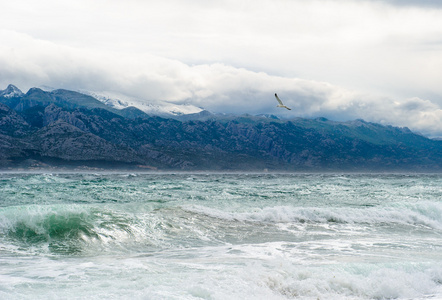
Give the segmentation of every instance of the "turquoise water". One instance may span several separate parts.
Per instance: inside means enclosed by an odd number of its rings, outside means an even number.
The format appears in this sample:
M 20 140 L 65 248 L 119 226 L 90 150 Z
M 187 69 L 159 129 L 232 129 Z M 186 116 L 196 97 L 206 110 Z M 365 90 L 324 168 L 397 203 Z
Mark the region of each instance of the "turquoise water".
M 442 175 L 412 174 L 201 174 L 59 173 L 1 173 L 0 178 L 0 299 L 292 299 L 442 299 Z

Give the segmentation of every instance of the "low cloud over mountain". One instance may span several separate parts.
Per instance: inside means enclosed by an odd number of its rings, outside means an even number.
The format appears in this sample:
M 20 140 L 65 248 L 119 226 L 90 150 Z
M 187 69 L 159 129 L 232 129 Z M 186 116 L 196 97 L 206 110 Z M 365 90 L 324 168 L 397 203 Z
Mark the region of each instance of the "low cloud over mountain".
M 312 119 L 295 118 L 283 120 L 271 115 L 264 116 L 213 114 L 206 111 L 195 114 L 164 118 L 149 115 L 136 108 L 115 109 L 87 95 L 67 90 L 56 90 L 48 92 L 33 87 L 24 95 L 16 87 L 10 86 L 0 93 L 0 164 L 3 168 L 20 167 L 90 167 L 195 170 L 279 170 L 302 171 L 327 170 L 332 171 L 345 170 L 349 171 L 386 170 L 441 171 L 442 166 L 442 141 L 432 140 L 414 133 L 408 129 L 382 125 L 363 121 L 340 122 L 330 121 L 324 118 Z M 426 104 L 414 99 L 407 109 Z

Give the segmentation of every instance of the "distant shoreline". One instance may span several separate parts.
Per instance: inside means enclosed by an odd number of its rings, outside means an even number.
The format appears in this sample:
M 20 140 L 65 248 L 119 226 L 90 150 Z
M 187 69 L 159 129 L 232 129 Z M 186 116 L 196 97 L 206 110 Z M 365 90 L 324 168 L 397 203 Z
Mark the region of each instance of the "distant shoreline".
M 16 173 L 21 174 L 25 173 L 34 174 L 45 174 L 49 173 L 64 174 L 90 173 L 91 174 L 126 174 L 130 173 L 135 174 L 162 174 L 166 175 L 171 174 L 194 174 L 198 175 L 213 174 L 233 174 L 231 175 L 240 174 L 245 175 L 249 174 L 272 175 L 303 175 L 301 174 L 310 175 L 320 174 L 329 175 L 337 175 L 341 174 L 356 175 L 373 175 L 377 174 L 406 175 L 435 175 L 442 174 L 442 170 L 362 170 L 358 171 L 354 170 L 297 170 L 242 170 L 153 170 L 131 169 L 91 168 L 85 168 L 81 169 L 71 168 L 60 168 L 54 167 L 52 168 L 4 168 L 0 168 L 0 174 L 12 174 Z

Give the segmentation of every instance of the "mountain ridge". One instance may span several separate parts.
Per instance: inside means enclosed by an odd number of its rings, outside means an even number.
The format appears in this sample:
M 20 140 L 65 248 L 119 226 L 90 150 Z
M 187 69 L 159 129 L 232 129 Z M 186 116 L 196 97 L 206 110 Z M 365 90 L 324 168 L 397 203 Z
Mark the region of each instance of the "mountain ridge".
M 288 120 L 281 120 L 274 116 L 230 115 L 214 115 L 207 111 L 171 118 L 149 115 L 136 108 L 127 108 L 120 110 L 107 106 L 89 95 L 61 89 L 48 92 L 34 87 L 25 94 L 16 92 L 12 97 L 4 97 L 10 92 L 0 91 L 0 168 L 35 167 L 88 167 L 175 170 L 270 170 L 293 171 L 392 171 L 397 170 L 442 171 L 442 141 L 431 140 L 404 128 L 382 125 L 361 120 L 346 122 L 331 121 L 324 118 L 311 119 L 295 118 Z

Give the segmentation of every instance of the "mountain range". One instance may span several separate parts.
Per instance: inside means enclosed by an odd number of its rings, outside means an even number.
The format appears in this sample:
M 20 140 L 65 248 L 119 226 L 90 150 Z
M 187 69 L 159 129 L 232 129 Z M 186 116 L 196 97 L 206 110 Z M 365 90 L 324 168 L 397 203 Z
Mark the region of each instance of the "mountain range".
M 26 94 L 11 84 L 5 89 L 0 92 L 0 165 L 1 169 L 26 168 L 82 168 L 164 170 L 260 171 L 264 170 L 293 171 L 410 171 L 422 172 L 442 170 L 442 141 L 429 139 L 406 128 L 388 126 L 357 120 L 346 122 L 335 122 L 324 118 L 310 119 L 297 118 L 283 120 L 271 115 L 219 115 L 203 110 L 197 113 L 173 115 L 167 117 L 148 114 L 138 108 L 129 106 L 121 109 L 105 104 L 102 99 L 83 93 L 60 89 L 48 91 L 32 87 Z

